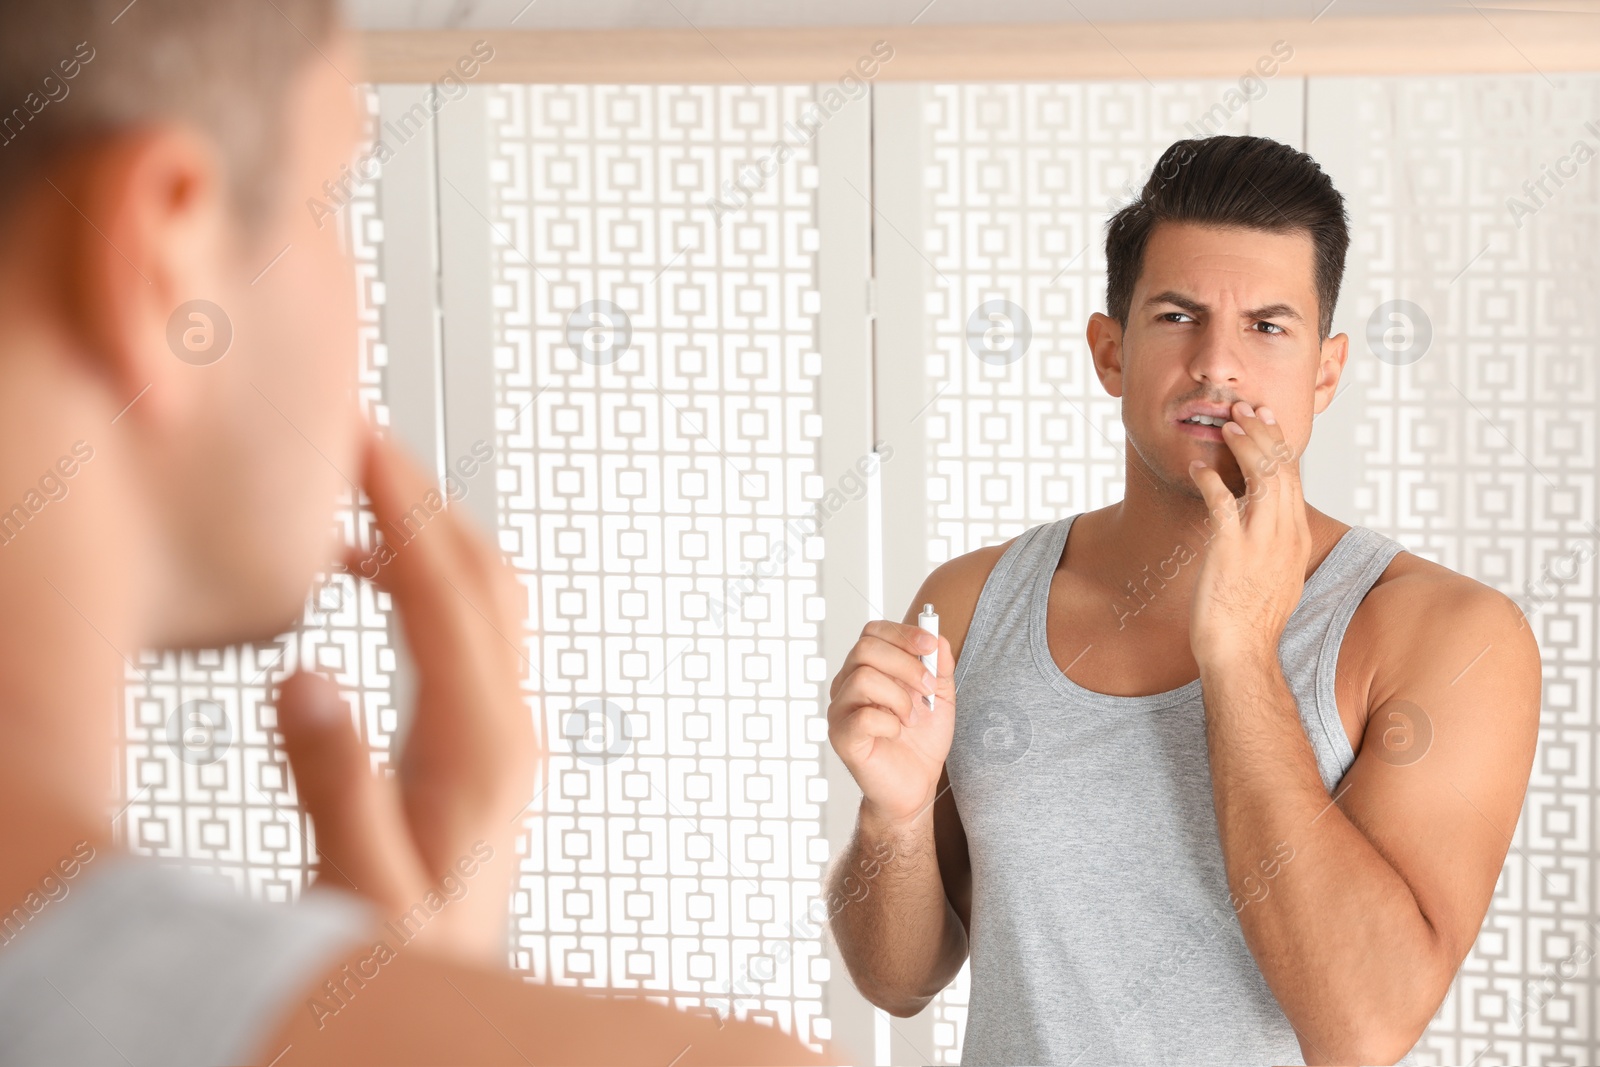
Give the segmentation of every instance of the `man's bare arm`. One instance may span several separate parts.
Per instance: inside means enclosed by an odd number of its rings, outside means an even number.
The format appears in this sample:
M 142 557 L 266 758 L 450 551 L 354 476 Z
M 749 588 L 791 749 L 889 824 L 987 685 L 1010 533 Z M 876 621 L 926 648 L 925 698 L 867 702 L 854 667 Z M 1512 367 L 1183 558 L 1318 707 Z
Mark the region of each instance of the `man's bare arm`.
M 1418 609 L 1384 629 L 1394 641 L 1384 653 L 1391 667 L 1374 686 L 1371 717 L 1358 757 L 1330 801 L 1278 663 L 1215 663 L 1202 666 L 1214 791 L 1223 850 L 1243 934 L 1280 1005 L 1297 1030 L 1308 1063 L 1392 1063 L 1413 1046 L 1437 1010 L 1486 913 L 1522 805 L 1537 735 L 1541 672 L 1537 646 L 1520 612 L 1506 597 L 1460 578 L 1450 591 L 1411 596 Z
M 948 797 L 948 779 L 940 776 L 941 799 L 910 821 L 899 823 L 883 819 L 863 800 L 855 833 L 831 871 L 828 881 L 832 931 L 854 982 L 868 1000 L 897 1017 L 916 1015 L 953 980 L 968 955 L 966 916 L 956 910 L 947 892 L 935 822 L 935 811 Z
M 1522 803 L 1537 737 L 1541 675 L 1538 648 L 1522 614 L 1507 597 L 1459 575 L 1414 573 L 1387 582 L 1366 736 L 1334 798 L 1328 797 L 1278 655 L 1283 628 L 1301 598 L 1313 543 L 1295 451 L 1270 410 L 1236 400 L 1221 434 L 1246 481 L 1242 501 L 1210 460 L 1192 460 L 1189 473 L 1207 503 L 1210 529 L 1191 607 L 1190 644 L 1200 669 L 1214 801 L 1221 845 L 1243 935 L 1311 1063 L 1393 1063 L 1413 1045 L 1434 1014 L 1483 920 Z M 1396 712 L 1430 734 L 1426 749 L 1386 746 Z
M 425 954 L 422 950 L 403 948 L 379 964 L 369 949 L 359 950 L 297 997 L 290 1010 L 251 1062 L 274 1067 L 346 1067 L 350 1065 L 541 1064 L 671 1065 L 816 1064 L 845 1062 L 837 1049 L 824 1043 L 824 1056 L 811 1051 L 796 1038 L 769 1026 L 677 1010 L 639 998 L 671 996 L 652 990 L 593 991 L 524 982 L 518 978 Z
M 853 981 L 870 1002 L 899 1017 L 917 1014 L 955 977 L 968 954 L 967 932 L 970 916 L 970 871 L 966 841 L 944 767 L 954 725 L 954 669 L 983 584 L 1008 543 L 964 555 L 937 568 L 919 590 L 901 625 L 872 623 L 832 683 L 829 737 L 864 793 L 855 834 L 836 861 L 828 879 L 829 899 L 845 902 L 832 913 L 831 929 Z M 916 637 L 915 619 L 922 603 L 933 603 L 941 618 L 942 643 L 936 709 L 931 715 L 915 689 L 922 671 L 909 642 Z

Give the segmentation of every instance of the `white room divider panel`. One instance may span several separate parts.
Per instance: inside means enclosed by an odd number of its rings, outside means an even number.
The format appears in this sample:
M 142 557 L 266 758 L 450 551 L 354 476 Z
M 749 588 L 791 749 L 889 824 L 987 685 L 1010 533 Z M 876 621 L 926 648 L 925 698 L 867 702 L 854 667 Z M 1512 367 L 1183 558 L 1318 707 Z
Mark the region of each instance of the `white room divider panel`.
M 390 684 L 397 664 L 388 631 L 388 596 L 346 574 L 330 574 L 312 591 L 301 626 L 271 643 L 188 653 L 139 653 L 129 668 L 122 725 L 124 742 L 120 809 L 113 817 L 113 831 L 135 852 L 170 858 L 225 874 L 259 898 L 290 901 L 306 886 L 314 856 L 309 823 L 298 809 L 284 756 L 277 749 L 272 694 L 277 684 L 304 663 L 333 675 L 355 708 L 362 733 L 375 748 L 375 765 L 387 764 L 389 743 L 398 726 Z M 380 182 L 353 184 L 349 196 L 327 203 L 356 262 L 360 325 L 360 399 L 369 416 L 384 425 L 387 353 L 383 343 L 381 253 L 383 234 Z M 338 517 L 347 540 L 370 536 L 371 515 L 350 498 Z M 289 246 L 262 264 L 263 270 L 294 269 L 294 249 Z M 261 402 L 284 412 L 286 398 L 263 395 Z M 375 135 L 378 100 L 369 92 L 368 103 Z
M 500 86 L 489 96 L 496 358 L 502 544 L 528 576 L 534 611 L 530 674 L 550 755 L 548 780 L 530 817 L 522 886 L 515 899 L 515 966 L 557 982 L 679 992 L 683 1006 L 766 1017 L 809 1038 L 829 1035 L 821 988 L 829 969 L 813 914 L 829 844 L 822 834 L 825 665 L 819 656 L 818 497 L 819 388 L 816 170 L 808 137 L 812 87 Z
M 1342 393 L 1316 423 L 1321 481 L 1342 519 L 1379 529 L 1416 552 L 1497 588 L 1523 606 L 1545 663 L 1541 734 L 1526 802 L 1488 916 L 1457 980 L 1415 1054 L 1418 1063 L 1557 1064 L 1597 1062 L 1595 954 L 1595 705 L 1600 645 L 1596 632 L 1597 372 L 1595 354 L 1600 202 L 1592 160 L 1600 145 L 1600 77 L 1534 73 L 1509 77 L 1311 79 L 1307 113 L 1309 151 L 1330 171 L 1349 202 L 1354 237 L 1336 328 L 1351 335 L 1351 354 Z M 1461 783 L 1463 812 L 1471 818 L 1471 783 Z

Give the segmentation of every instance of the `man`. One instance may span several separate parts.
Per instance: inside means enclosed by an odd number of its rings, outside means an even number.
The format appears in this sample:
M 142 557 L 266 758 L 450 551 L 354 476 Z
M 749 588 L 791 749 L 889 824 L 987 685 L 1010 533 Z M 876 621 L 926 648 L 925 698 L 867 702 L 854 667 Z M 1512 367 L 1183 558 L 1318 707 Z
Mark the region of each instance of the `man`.
M 525 983 L 505 970 L 507 899 L 516 864 L 513 835 L 540 757 L 520 686 L 525 590 L 482 534 L 451 509 L 408 536 L 403 517 L 437 491 L 428 476 L 362 422 L 357 405 L 353 269 L 305 206 L 353 155 L 359 130 L 358 67 L 329 0 L 14 0 L 0 8 L 0 558 L 0 679 L 0 908 L 7 917 L 0 955 L 0 1063 L 690 1063 L 817 1062 L 798 1041 L 759 1025 L 691 1016 L 659 1005 Z M 283 684 L 278 722 L 323 860 L 319 883 L 294 907 L 258 905 L 202 887 L 200 878 L 118 852 L 110 828 L 125 673 L 137 649 L 204 647 L 270 638 L 297 621 L 313 574 L 333 564 L 332 519 L 341 490 L 359 481 L 388 540 L 376 582 L 392 595 L 421 676 L 413 727 L 396 778 L 377 779 L 334 685 L 304 671 Z
M 833 682 L 829 738 L 863 790 L 856 833 L 831 879 L 887 846 L 899 858 L 832 927 L 852 976 L 867 998 L 897 1016 L 916 1014 L 972 959 L 964 1063 L 1393 1063 L 1411 1049 L 1438 1008 L 1484 917 L 1518 817 L 1536 743 L 1542 670 L 1533 634 L 1508 597 L 1305 504 L 1297 469 L 1316 415 L 1335 400 L 1349 339 L 1329 335 L 1349 238 L 1342 198 L 1310 157 L 1266 138 L 1221 136 L 1171 145 L 1142 191 L 1107 226 L 1107 312 L 1091 315 L 1086 338 L 1101 383 L 1121 404 L 1128 439 L 1125 499 L 948 561 L 928 576 L 903 624 L 870 622 Z M 941 614 L 936 678 L 918 660 L 936 645 L 912 623 L 924 602 Z

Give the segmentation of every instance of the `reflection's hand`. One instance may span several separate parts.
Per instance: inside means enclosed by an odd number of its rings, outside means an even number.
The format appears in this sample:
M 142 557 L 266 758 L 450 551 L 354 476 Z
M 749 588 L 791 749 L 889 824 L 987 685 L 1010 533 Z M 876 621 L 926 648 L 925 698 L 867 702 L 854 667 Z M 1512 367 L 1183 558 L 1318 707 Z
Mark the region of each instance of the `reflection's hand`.
M 830 742 L 863 791 L 865 803 L 887 822 L 902 823 L 923 814 L 932 803 L 954 733 L 954 657 L 947 637 L 937 637 L 939 672 L 932 685 L 936 703 L 932 711 L 926 706 L 925 670 L 920 659 L 934 639 L 917 626 L 885 620 L 869 621 L 833 682 L 828 717 Z
M 510 566 L 458 508 L 431 509 L 440 498 L 427 476 L 392 443 L 372 435 L 365 459 L 364 486 L 387 546 L 367 557 L 351 550 L 345 565 L 390 593 L 418 672 L 418 696 L 411 727 L 394 777 L 372 774 L 369 752 L 354 730 L 348 709 L 331 680 L 303 670 L 285 681 L 278 704 L 279 724 L 300 797 L 315 825 L 319 883 L 349 889 L 369 898 L 388 920 L 411 914 L 406 930 L 421 928 L 418 940 L 441 953 L 481 964 L 505 966 L 508 896 L 516 868 L 514 820 L 530 799 L 537 753 L 531 713 L 521 691 L 527 594 Z
M 1204 664 L 1232 658 L 1270 657 L 1265 662 L 1276 662 L 1281 635 L 1300 598 L 1312 542 L 1296 460 L 1280 426 L 1256 416 L 1249 404 L 1238 400 L 1222 434 L 1246 480 L 1244 497 L 1237 500 L 1213 466 L 1193 467 L 1190 471 L 1210 510 L 1216 530 L 1197 576 L 1191 615 L 1191 647 L 1197 662 Z

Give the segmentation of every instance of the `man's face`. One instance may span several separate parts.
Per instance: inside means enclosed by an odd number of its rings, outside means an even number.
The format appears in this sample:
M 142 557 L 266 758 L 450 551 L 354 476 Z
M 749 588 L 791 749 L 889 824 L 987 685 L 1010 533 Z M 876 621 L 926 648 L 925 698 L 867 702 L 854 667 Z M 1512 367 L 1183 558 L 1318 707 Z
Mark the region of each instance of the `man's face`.
M 325 46 L 328 62 L 310 53 L 286 102 L 280 181 L 270 213 L 248 234 L 230 213 L 220 219 L 215 253 L 200 254 L 177 299 L 204 298 L 222 309 L 232 326 L 233 342 L 222 358 L 202 366 L 174 363 L 173 389 L 186 398 L 172 426 L 154 437 L 157 493 L 190 590 L 167 623 L 166 639 L 173 644 L 212 644 L 267 636 L 299 620 L 311 575 L 331 559 L 333 510 L 341 492 L 359 481 L 360 414 L 355 396 L 357 355 L 353 268 L 339 247 L 339 220 L 329 220 L 319 229 L 306 207 L 308 198 L 324 198 L 323 184 L 351 160 L 362 123 L 358 102 L 342 71 L 357 71 L 343 38 Z
M 1245 480 L 1219 429 L 1181 422 L 1197 406 L 1223 415 L 1234 400 L 1271 408 L 1297 461 L 1311 435 L 1313 416 L 1332 400 L 1348 342 L 1344 334 L 1319 343 L 1313 238 L 1303 232 L 1281 234 L 1183 223 L 1159 223 L 1148 238 L 1140 277 L 1133 290 L 1126 330 L 1104 315 L 1096 315 L 1089 332 L 1098 370 L 1110 393 L 1123 398 L 1122 415 L 1130 444 L 1145 465 L 1173 490 L 1202 500 L 1187 470 L 1191 459 L 1203 459 L 1217 469 L 1236 496 L 1245 493 Z

